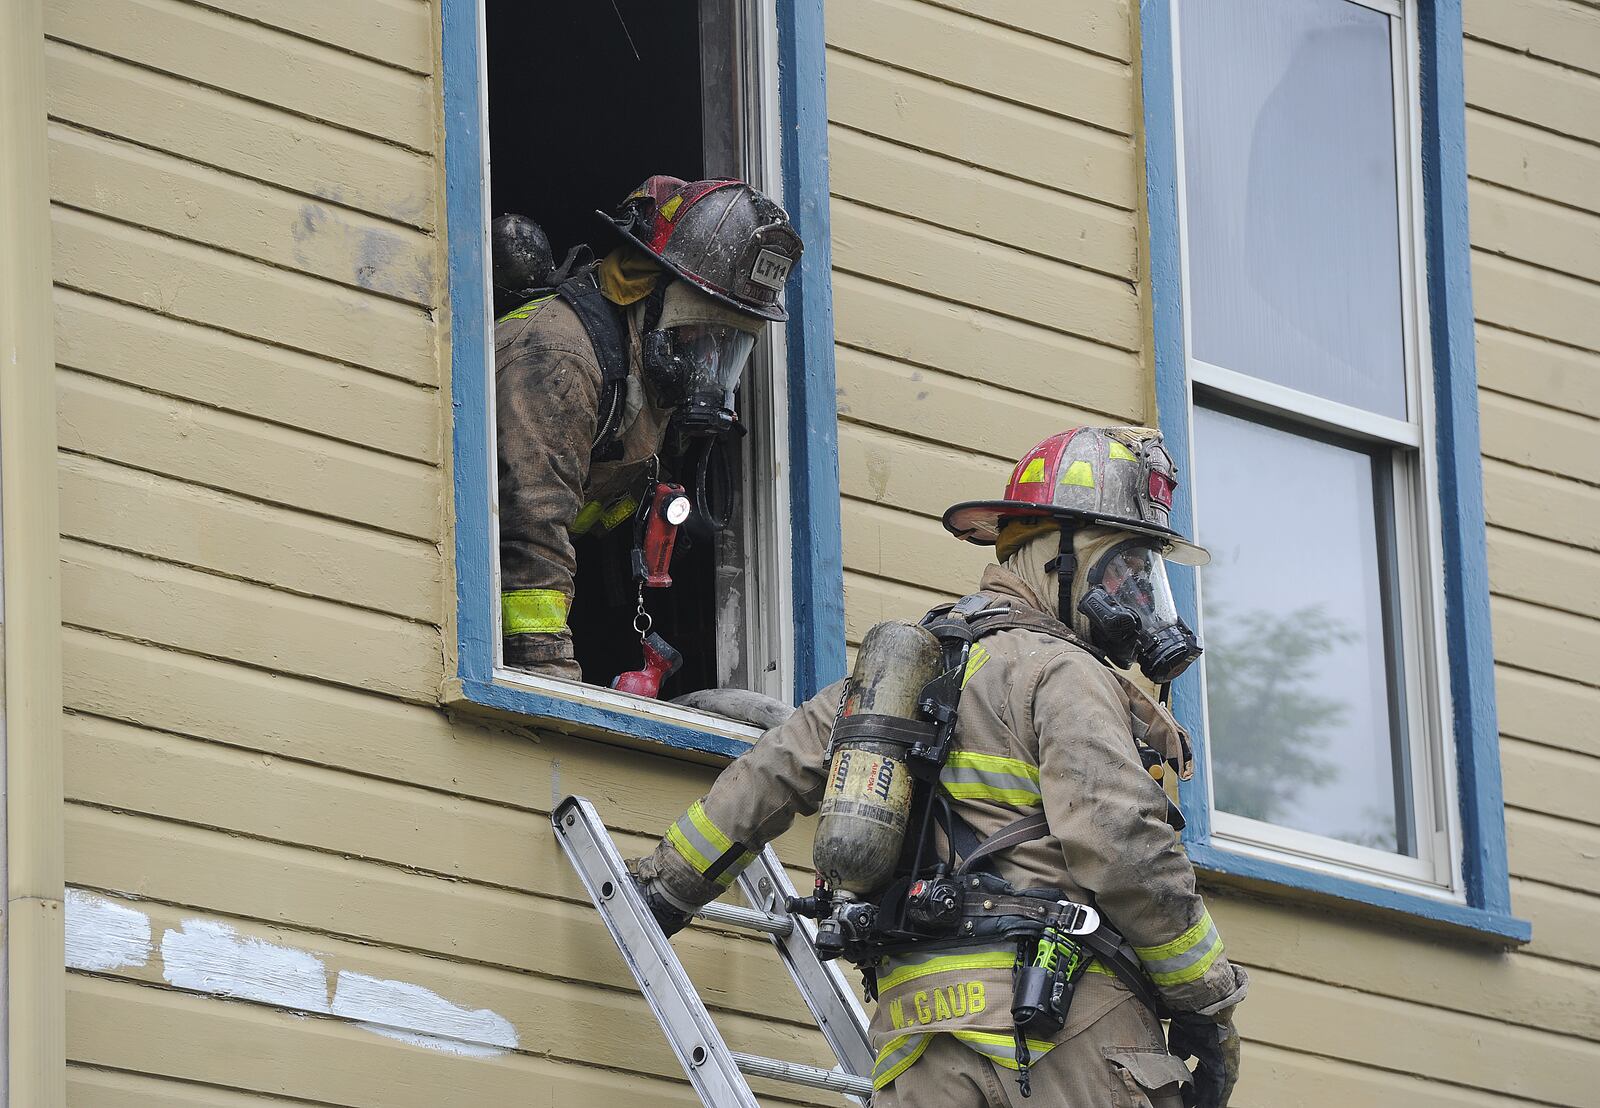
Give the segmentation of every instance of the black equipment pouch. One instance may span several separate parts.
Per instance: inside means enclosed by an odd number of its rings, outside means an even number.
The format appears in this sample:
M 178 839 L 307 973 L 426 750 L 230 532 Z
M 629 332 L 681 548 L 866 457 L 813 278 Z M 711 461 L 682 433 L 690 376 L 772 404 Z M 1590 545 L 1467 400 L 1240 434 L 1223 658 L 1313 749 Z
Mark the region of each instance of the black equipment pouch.
M 1020 944 L 1013 980 L 1012 1016 L 1016 1027 L 1024 1034 L 1044 1038 L 1052 1037 L 1064 1027 L 1076 986 L 1092 957 L 1073 933 L 1071 919 L 1083 919 L 1086 911 L 1079 905 L 1058 904 L 1058 911 L 1052 915 L 1029 953 L 1027 941 Z M 1093 923 L 1098 924 L 1098 913 L 1094 913 Z
M 628 376 L 626 324 L 618 308 L 605 298 L 591 271 L 584 271 L 564 282 L 557 289 L 557 295 L 570 306 L 582 324 L 594 350 L 603 377 L 595 439 L 591 447 L 591 460 L 610 461 L 621 457 L 621 444 L 618 438 L 626 399 L 626 381 Z

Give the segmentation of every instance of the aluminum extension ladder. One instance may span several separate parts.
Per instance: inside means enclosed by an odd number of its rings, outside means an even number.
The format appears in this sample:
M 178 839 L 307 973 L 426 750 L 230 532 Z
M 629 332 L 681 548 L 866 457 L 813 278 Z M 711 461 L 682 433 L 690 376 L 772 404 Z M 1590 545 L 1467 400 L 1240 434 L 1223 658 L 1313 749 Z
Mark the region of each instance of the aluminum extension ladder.
M 847 1094 L 865 1105 L 871 1095 L 874 1056 L 868 1045 L 865 1014 L 836 964 L 819 960 L 806 924 L 786 911 L 786 898 L 797 894 L 770 847 L 764 849 L 737 880 L 750 908 L 711 903 L 696 914 L 700 919 L 767 934 L 841 1064 L 834 1071 L 729 1050 L 682 964 L 636 888 L 615 845 L 593 806 L 584 798 L 569 795 L 553 810 L 552 819 L 558 840 L 592 899 L 698 1095 L 708 1108 L 759 1108 L 745 1074 Z

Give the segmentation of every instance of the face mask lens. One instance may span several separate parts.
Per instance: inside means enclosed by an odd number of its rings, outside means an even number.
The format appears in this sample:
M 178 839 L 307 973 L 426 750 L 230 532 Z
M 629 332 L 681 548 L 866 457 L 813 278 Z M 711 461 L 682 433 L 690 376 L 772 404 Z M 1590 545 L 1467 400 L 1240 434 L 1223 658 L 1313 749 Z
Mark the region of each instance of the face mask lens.
M 1118 548 L 1104 562 L 1096 583 L 1101 584 L 1111 596 L 1136 613 L 1143 628 L 1148 632 L 1176 623 L 1177 615 L 1162 556 L 1148 545 L 1129 544 Z
M 673 329 L 673 345 L 676 353 L 689 367 L 689 392 L 694 393 L 720 392 L 729 399 L 738 385 L 745 365 L 754 347 L 755 335 L 729 326 L 694 324 Z

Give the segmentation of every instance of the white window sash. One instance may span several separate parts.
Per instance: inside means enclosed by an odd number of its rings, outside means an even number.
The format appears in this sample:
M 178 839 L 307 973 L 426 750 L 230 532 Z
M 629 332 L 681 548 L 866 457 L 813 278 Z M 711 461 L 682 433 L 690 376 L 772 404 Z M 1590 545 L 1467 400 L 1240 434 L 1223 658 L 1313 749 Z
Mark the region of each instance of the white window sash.
M 1197 384 L 1231 403 L 1289 419 L 1293 423 L 1395 448 L 1392 472 L 1400 636 L 1398 646 L 1417 858 L 1368 848 L 1216 810 L 1214 796 L 1207 796 L 1215 842 L 1258 857 L 1459 902 L 1464 894 L 1460 865 L 1461 848 L 1443 616 L 1442 547 L 1436 467 L 1431 361 L 1423 269 L 1426 257 L 1422 217 L 1420 59 L 1415 0 L 1327 0 L 1331 3 L 1354 3 L 1389 15 L 1401 263 L 1402 322 L 1407 376 L 1407 419 L 1395 419 L 1264 380 L 1193 357 L 1184 132 L 1180 0 L 1171 0 L 1170 19 L 1174 32 L 1173 85 L 1185 371 L 1192 414 Z M 1203 728 L 1209 734 L 1209 708 L 1202 655 L 1200 697 Z M 1197 528 L 1204 509 L 1204 489 L 1196 489 L 1192 505 Z M 1197 574 L 1196 595 L 1202 623 L 1205 609 L 1202 583 Z M 1188 472 L 1196 473 L 1191 433 Z
M 1416 423 L 1397 419 L 1324 398 L 1191 357 L 1188 366 L 1190 383 L 1210 387 L 1256 410 L 1287 417 L 1296 424 L 1318 428 L 1348 437 L 1418 449 L 1422 444 L 1422 431 Z

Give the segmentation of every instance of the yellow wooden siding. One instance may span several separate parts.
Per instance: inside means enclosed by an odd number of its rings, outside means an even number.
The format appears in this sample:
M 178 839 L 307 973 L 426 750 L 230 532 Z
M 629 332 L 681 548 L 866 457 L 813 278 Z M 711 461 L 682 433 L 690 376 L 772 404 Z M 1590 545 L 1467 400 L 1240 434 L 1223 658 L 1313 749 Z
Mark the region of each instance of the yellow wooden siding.
M 627 846 L 642 850 L 703 786 L 706 769 L 587 743 L 452 722 L 438 708 L 445 615 L 443 432 L 435 6 L 410 0 L 262 3 L 251 0 L 50 0 L 47 15 L 65 611 L 69 883 L 149 923 L 153 950 L 144 963 L 72 975 L 68 1011 L 73 1105 L 692 1103 L 691 1092 L 547 830 L 552 796 L 570 789 L 601 797 Z M 175 974 L 161 944 L 198 926 L 287 949 L 322 964 L 331 990 L 343 970 L 391 982 L 511 1021 L 518 1048 L 455 1044 L 456 1054 L 385 1037 L 316 1002 L 223 1000 Z M 740 1047 L 821 1063 L 821 1040 L 793 1017 L 792 988 L 760 945 L 694 929 L 679 944 Z M 427 1030 L 402 1012 L 388 1032 Z
M 1137 238 L 1140 189 L 1134 135 L 1139 100 L 1130 55 L 1131 11 L 1125 3 L 927 2 L 920 0 L 837 1 L 826 6 L 840 458 L 848 640 L 853 644 L 878 619 L 910 615 L 970 586 L 986 555 L 950 540 L 937 519 L 952 500 L 997 495 L 1016 455 L 1055 430 L 1081 422 L 1141 420 L 1146 402 Z
M 1400 932 L 1385 924 L 1209 892 L 1231 952 L 1256 974 L 1252 1000 L 1240 1014 L 1248 1048 L 1238 1105 L 1585 1103 L 1591 1094 L 1585 1071 L 1600 1055 L 1600 947 L 1590 938 L 1600 886 L 1600 837 L 1591 790 L 1600 783 L 1600 742 L 1592 737 L 1600 659 L 1600 332 L 1594 331 L 1600 203 L 1588 73 L 1580 74 L 1581 34 L 1593 24 L 1594 7 L 1532 0 L 1492 11 L 1467 49 L 1484 397 L 1483 431 L 1511 861 L 1516 909 L 1534 920 L 1536 940 L 1517 955 Z M 1137 278 L 1138 158 L 1117 134 L 1137 105 L 1131 68 L 1120 72 L 1127 113 L 1107 102 L 1120 51 L 1095 49 L 1048 22 L 1079 17 L 1090 5 L 839 3 L 828 7 L 847 637 L 854 643 L 878 619 L 904 617 L 970 587 L 988 554 L 952 545 L 937 520 L 950 501 L 998 494 L 1016 454 L 1045 434 L 1080 421 L 1148 418 L 1148 353 L 1141 324 L 1131 344 L 1120 329 L 1115 283 Z M 887 10 L 901 27 L 919 27 L 931 10 L 941 27 L 902 45 L 881 28 Z M 1030 96 L 1021 90 L 1044 57 L 1056 79 Z M 1510 118 L 1548 99 L 1563 99 L 1544 116 Z M 929 41 L 982 43 L 967 50 L 931 50 Z M 1130 284 L 1127 307 L 1138 322 L 1142 289 Z M 1041 280 L 1050 282 L 1045 310 L 1035 310 Z M 1479 40 L 1516 31 L 1504 47 Z M 1015 43 L 1015 65 L 993 53 Z
M 1591 725 L 1600 707 L 1600 417 L 1600 332 L 1593 327 L 1600 301 L 1600 133 L 1593 124 L 1600 97 L 1600 8 L 1571 0 L 1467 0 L 1468 151 L 1489 559 L 1498 668 L 1497 687 L 1514 906 L 1534 923 L 1534 942 L 1507 960 L 1525 977 L 1581 982 L 1580 1026 L 1550 1020 L 1543 1025 L 1594 1042 L 1600 948 L 1593 938 L 1593 922 L 1600 914 L 1600 836 L 1591 789 L 1600 783 L 1600 745 Z M 1550 1016 L 1570 1007 L 1553 1002 Z
M 546 830 L 552 799 L 574 790 L 599 798 L 625 846 L 641 850 L 707 783 L 704 766 L 449 716 L 435 708 L 445 657 L 445 507 L 435 4 L 420 1 L 50 0 L 47 48 L 57 267 L 69 882 L 149 921 L 156 951 L 146 964 L 72 976 L 68 1011 L 73 1105 L 348 1105 L 696 1103 Z M 1594 245 L 1600 205 L 1591 6 L 1560 0 L 1469 0 L 1469 111 L 1488 502 L 1513 894 L 1536 939 L 1518 955 L 1218 892 L 1211 899 L 1231 951 L 1257 973 L 1240 1105 L 1585 1103 L 1600 1048 L 1599 821 L 1594 812 L 1600 706 L 1600 491 Z M 827 8 L 843 525 L 849 638 L 966 589 L 988 555 L 948 539 L 937 518 L 951 500 L 995 495 L 1017 452 L 1071 422 L 1149 419 L 1134 5 L 1126 0 L 837 0 Z M 218 998 L 166 982 L 160 942 L 196 919 L 316 958 L 324 967 L 402 982 L 511 1021 L 521 1045 L 479 1058 L 430 1050 L 310 1009 Z M 790 988 L 757 944 L 694 927 L 678 945 L 739 1046 L 819 1062 L 821 1045 L 794 1020 Z M 799 873 L 810 855 L 802 826 L 780 848 Z

